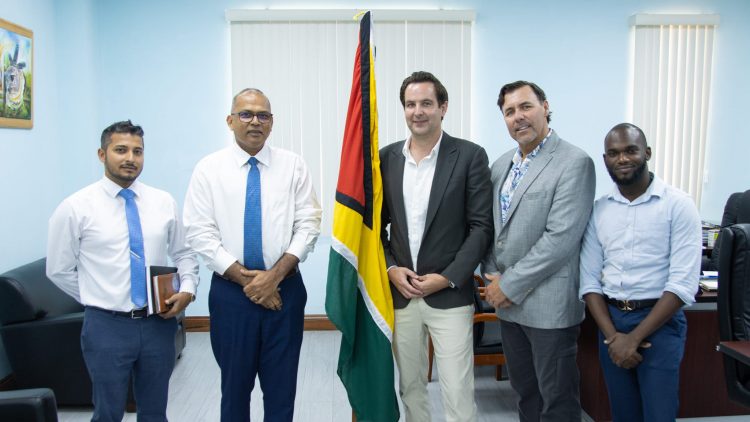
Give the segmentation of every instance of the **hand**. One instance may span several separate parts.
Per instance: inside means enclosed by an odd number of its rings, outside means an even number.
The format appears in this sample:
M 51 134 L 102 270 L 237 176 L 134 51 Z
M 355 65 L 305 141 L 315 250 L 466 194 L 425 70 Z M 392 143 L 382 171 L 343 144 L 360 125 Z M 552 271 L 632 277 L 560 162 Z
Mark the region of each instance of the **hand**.
M 485 289 L 485 300 L 497 309 L 502 308 L 507 308 L 513 305 L 513 303 L 504 293 L 500 288 L 499 283 L 501 278 L 501 274 L 485 274 L 485 278 L 491 282 Z
M 250 283 L 254 277 L 243 275 L 242 270 L 249 271 L 243 266 L 236 261 L 224 272 L 223 277 L 243 287 Z
M 440 274 L 432 273 L 424 275 L 411 278 L 412 284 L 415 288 L 422 292 L 422 296 L 427 296 L 450 286 L 450 284 L 448 279 Z
M 651 343 L 644 341 L 640 341 L 629 334 L 624 334 L 617 331 L 614 335 L 604 340 L 604 344 L 608 346 L 608 353 L 613 363 L 617 366 L 626 369 L 632 369 L 642 362 L 643 358 L 641 354 L 636 350 L 639 348 L 647 348 L 651 347 Z
M 167 319 L 174 317 L 180 313 L 192 302 L 193 296 L 191 293 L 185 292 L 178 292 L 173 295 L 166 300 L 167 305 L 171 305 L 168 311 L 159 314 L 162 318 Z
M 250 300 L 269 309 L 277 310 L 281 309 L 281 299 L 278 293 L 278 286 L 282 279 L 277 276 L 275 271 L 249 270 L 244 268 L 240 270 L 241 276 L 252 280 L 243 287 L 243 291 Z
M 418 275 L 406 267 L 393 267 L 388 270 L 388 277 L 392 283 L 405 298 L 409 299 L 423 296 L 423 292 L 413 286 L 411 280 L 417 279 Z
M 277 291 L 265 300 L 259 299 L 256 303 L 259 305 L 271 310 L 275 310 L 276 311 L 281 310 L 282 306 L 282 301 L 280 295 L 278 291 Z

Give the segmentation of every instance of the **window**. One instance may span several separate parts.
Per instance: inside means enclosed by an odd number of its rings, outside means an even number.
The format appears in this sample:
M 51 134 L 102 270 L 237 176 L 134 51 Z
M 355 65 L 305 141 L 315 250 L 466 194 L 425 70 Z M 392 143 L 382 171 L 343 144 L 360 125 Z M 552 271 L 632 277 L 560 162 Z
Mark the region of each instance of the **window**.
M 703 178 L 715 31 L 719 21 L 718 15 L 634 15 L 631 19 L 633 42 L 632 60 L 631 121 L 643 129 L 652 149 L 651 169 L 666 182 L 687 192 L 696 202 L 700 203 Z
M 265 92 L 271 101 L 274 115 L 274 128 L 269 140 L 272 144 L 301 154 L 310 168 L 323 208 L 323 236 L 330 233 L 343 132 L 350 92 L 359 25 L 352 17 L 358 12 L 347 10 L 228 10 L 225 15 L 230 23 L 232 91 L 236 92 L 245 87 L 255 87 Z M 398 11 L 373 10 L 374 43 L 376 50 L 375 65 L 379 120 L 379 147 L 405 138 L 407 131 L 399 98 L 401 81 L 413 71 L 426 70 L 436 75 L 449 91 L 449 112 L 444 124 L 445 130 L 452 135 L 470 139 L 471 25 L 475 12 L 438 10 Z

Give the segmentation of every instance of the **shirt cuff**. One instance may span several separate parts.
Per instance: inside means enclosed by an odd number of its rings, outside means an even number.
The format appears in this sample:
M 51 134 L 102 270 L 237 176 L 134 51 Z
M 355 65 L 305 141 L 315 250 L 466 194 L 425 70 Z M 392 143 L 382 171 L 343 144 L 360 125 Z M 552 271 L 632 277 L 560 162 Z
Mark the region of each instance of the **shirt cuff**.
M 291 241 L 289 246 L 285 252 L 295 256 L 302 262 L 306 259 L 308 252 L 307 246 L 304 241 L 293 237 Z
M 186 292 L 191 294 L 195 296 L 197 293 L 197 285 L 196 281 L 192 278 L 189 279 L 181 281 L 179 292 Z
M 665 288 L 665 292 L 670 292 L 674 294 L 683 302 L 684 306 L 689 306 L 695 303 L 695 294 L 690 294 L 683 291 L 679 291 L 676 289 L 669 288 Z
M 222 248 L 219 248 L 215 257 L 211 265 L 212 270 L 220 275 L 224 275 L 226 271 L 233 263 L 238 261 L 238 259 Z
M 595 293 L 604 296 L 603 290 L 600 288 L 598 288 L 591 286 L 583 288 L 581 290 L 580 288 L 578 297 L 580 301 L 584 301 L 583 296 L 590 293 Z

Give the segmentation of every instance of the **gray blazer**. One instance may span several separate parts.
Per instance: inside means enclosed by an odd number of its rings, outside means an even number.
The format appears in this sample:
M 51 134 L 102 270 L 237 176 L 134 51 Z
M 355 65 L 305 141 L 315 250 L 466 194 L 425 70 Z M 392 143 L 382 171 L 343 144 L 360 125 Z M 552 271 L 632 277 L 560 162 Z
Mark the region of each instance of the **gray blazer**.
M 419 268 L 413 268 L 403 196 L 403 179 L 405 158 L 402 152 L 405 140 L 386 146 L 380 150 L 381 168 L 384 194 L 382 213 L 382 237 L 387 265 L 407 267 L 419 274 L 439 273 L 454 283 L 457 288 L 447 288 L 426 297 L 425 301 L 433 308 L 444 309 L 473 304 L 473 274 L 479 263 L 485 255 L 492 237 L 491 191 L 490 174 L 486 152 L 482 147 L 468 141 L 452 137 L 444 132 L 441 142 L 429 199 L 425 228 L 418 256 Z M 409 301 L 395 288 L 391 288 L 395 309 L 405 308 Z M 390 224 L 390 232 L 385 230 Z
M 578 299 L 579 277 L 579 256 L 582 237 L 591 213 L 595 190 L 595 173 L 593 161 L 584 151 L 559 138 L 554 130 L 538 154 L 533 160 L 513 196 L 505 226 L 501 223 L 499 203 L 500 191 L 509 172 L 516 149 L 507 152 L 492 165 L 493 211 L 495 226 L 495 239 L 483 263 L 483 272 L 502 273 L 500 288 L 515 305 L 498 311 L 499 318 L 535 328 L 566 328 L 580 323 L 584 316 L 584 304 Z

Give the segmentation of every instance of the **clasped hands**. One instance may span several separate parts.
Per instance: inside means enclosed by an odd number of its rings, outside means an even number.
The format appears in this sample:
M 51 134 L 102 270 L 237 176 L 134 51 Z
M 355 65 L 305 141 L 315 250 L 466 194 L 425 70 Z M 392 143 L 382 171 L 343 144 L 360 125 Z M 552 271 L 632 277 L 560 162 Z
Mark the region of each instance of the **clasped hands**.
M 439 274 L 433 273 L 423 275 L 419 275 L 408 268 L 394 266 L 388 270 L 388 277 L 396 288 L 404 297 L 408 299 L 424 297 L 450 286 L 449 279 Z
M 485 278 L 491 282 L 485 289 L 485 300 L 496 309 L 501 308 L 507 308 L 513 305 L 513 303 L 500 288 L 499 283 L 501 278 L 501 274 L 491 274 L 485 273 Z
M 250 270 L 236 262 L 229 267 L 225 273 L 226 277 L 242 286 L 244 293 L 248 299 L 257 304 L 271 310 L 280 310 L 282 306 L 282 301 L 279 292 L 278 286 L 284 277 L 277 276 L 276 271 L 270 270 Z
M 635 338 L 631 334 L 617 333 L 605 339 L 604 344 L 608 346 L 608 353 L 611 360 L 617 366 L 626 369 L 632 369 L 642 362 L 643 357 L 637 350 L 651 347 L 651 343 L 646 341 L 641 341 Z

